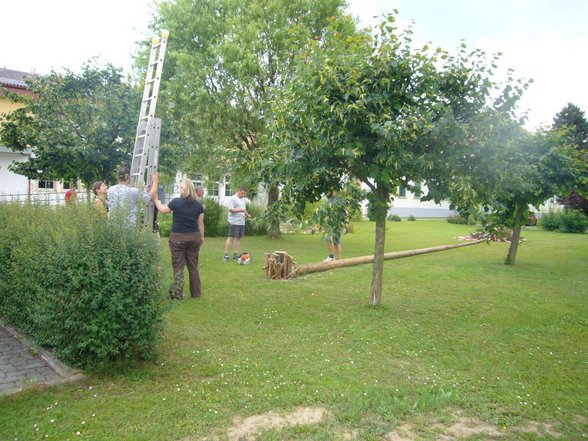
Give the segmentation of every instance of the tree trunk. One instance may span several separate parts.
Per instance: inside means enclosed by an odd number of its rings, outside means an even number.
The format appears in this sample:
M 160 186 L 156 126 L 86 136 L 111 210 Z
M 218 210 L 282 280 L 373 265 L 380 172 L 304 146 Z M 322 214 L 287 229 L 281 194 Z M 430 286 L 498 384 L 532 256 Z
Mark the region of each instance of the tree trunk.
M 372 277 L 372 281 L 370 291 L 370 303 L 372 306 L 376 306 L 380 304 L 383 278 L 383 270 L 385 243 L 386 220 L 387 214 L 387 197 L 383 201 L 378 197 L 375 204 L 376 206 L 376 227 L 375 244 Z
M 281 239 L 280 224 L 279 219 L 276 212 L 276 215 L 270 217 L 269 222 L 269 226 L 267 230 L 268 237 L 272 239 Z M 268 196 L 268 211 L 278 202 L 279 198 L 279 190 L 277 186 L 273 185 L 269 187 Z
M 524 210 L 518 209 L 515 216 L 513 227 L 513 235 L 508 254 L 507 258 L 505 260 L 505 264 L 509 265 L 513 265 L 515 264 L 518 247 L 520 238 L 522 215 L 523 217 Z

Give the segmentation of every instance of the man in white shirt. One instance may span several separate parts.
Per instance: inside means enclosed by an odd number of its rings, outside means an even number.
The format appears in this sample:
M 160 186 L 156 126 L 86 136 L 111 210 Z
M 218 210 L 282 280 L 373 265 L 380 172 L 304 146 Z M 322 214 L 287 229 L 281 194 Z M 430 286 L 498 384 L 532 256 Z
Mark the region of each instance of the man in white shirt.
M 245 233 L 245 218 L 251 216 L 246 210 L 246 202 L 245 197 L 247 193 L 247 187 L 242 186 L 237 193 L 230 198 L 228 204 L 228 212 L 229 234 L 225 244 L 224 261 L 229 261 L 229 252 L 232 242 L 234 245 L 233 259 L 238 259 L 241 239 Z
M 145 204 L 151 200 L 150 193 L 140 192 L 137 188 L 129 187 L 130 179 L 130 171 L 128 167 L 124 166 L 118 170 L 118 184 L 111 186 L 108 190 L 107 194 L 108 198 L 109 216 L 116 216 L 122 213 L 128 213 L 128 220 L 130 224 L 136 224 L 137 218 L 138 204 L 141 199 Z

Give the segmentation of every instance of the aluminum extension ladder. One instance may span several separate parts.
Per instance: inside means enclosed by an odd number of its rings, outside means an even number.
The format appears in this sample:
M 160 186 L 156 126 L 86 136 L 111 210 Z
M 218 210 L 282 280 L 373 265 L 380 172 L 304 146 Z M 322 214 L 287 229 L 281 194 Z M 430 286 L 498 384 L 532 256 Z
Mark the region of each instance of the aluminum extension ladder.
M 142 191 L 145 187 L 150 190 L 152 182 L 152 174 L 157 172 L 160 135 L 161 129 L 161 119 L 155 117 L 155 113 L 164 60 L 169 34 L 168 30 L 161 30 L 161 38 L 153 37 L 147 72 L 133 152 L 130 174 L 130 185 Z M 154 217 L 154 205 L 151 201 L 147 206 L 145 214 L 145 225 L 152 225 Z

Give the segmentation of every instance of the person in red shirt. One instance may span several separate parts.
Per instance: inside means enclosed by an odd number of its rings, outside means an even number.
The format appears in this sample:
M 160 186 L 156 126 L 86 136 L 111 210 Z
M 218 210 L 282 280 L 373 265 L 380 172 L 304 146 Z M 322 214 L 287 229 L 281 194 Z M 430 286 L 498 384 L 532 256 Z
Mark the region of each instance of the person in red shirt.
M 72 205 L 76 203 L 77 203 L 77 193 L 76 189 L 72 187 L 65 194 L 65 199 L 66 205 Z

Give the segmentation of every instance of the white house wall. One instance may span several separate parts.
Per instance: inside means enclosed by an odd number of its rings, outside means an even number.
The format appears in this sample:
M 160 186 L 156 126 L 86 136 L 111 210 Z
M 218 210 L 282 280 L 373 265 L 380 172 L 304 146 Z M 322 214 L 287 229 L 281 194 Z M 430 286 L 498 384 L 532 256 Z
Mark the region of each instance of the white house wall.
M 9 166 L 14 162 L 24 162 L 28 160 L 28 154 L 22 154 L 17 152 L 13 152 L 4 147 L 0 147 L 0 195 L 25 195 L 29 194 L 29 180 L 22 175 L 16 174 L 9 170 Z
M 420 199 L 407 191 L 405 197 L 395 196 L 388 211 L 389 214 L 394 214 L 403 217 L 414 216 L 424 218 L 445 218 L 451 214 L 450 203 L 446 201 L 442 201 L 439 205 L 432 201 L 420 201 Z

